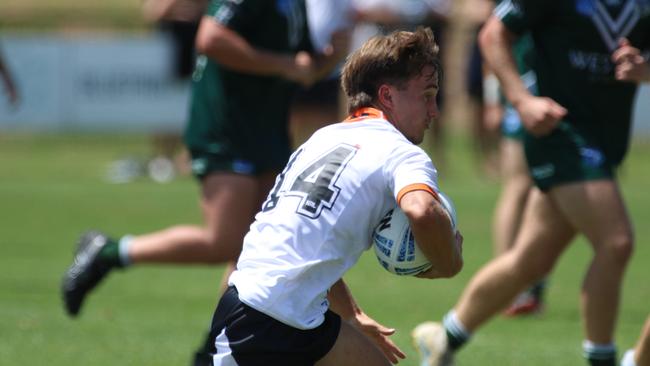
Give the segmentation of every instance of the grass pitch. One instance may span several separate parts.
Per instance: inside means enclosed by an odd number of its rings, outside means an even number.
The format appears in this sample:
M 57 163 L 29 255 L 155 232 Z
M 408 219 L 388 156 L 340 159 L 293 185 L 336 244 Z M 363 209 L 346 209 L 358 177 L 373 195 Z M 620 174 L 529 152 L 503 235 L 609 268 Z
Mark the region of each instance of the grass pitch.
M 146 179 L 119 185 L 107 183 L 105 179 L 107 164 L 115 159 L 131 155 L 147 155 L 149 143 L 143 136 L 3 136 L 0 140 L 0 303 L 0 365 L 36 364 L 61 365 L 188 365 L 193 351 L 202 339 L 215 303 L 222 268 L 194 267 L 145 266 L 114 273 L 88 299 L 78 319 L 68 319 L 62 309 L 59 290 L 61 276 L 70 262 L 77 237 L 86 228 L 99 228 L 115 235 L 127 233 L 139 234 L 174 224 L 200 222 L 196 185 L 189 176 L 166 184 L 158 184 Z M 416 366 L 419 362 L 407 336 L 414 325 L 425 320 L 438 320 L 453 305 L 472 274 L 491 257 L 490 227 L 492 210 L 499 188 L 498 183 L 477 175 L 467 139 L 455 136 L 449 144 L 446 167 L 441 167 L 440 185 L 455 200 L 461 229 L 465 236 L 465 270 L 454 279 L 431 281 L 398 277 L 383 271 L 369 251 L 346 278 L 357 299 L 366 312 L 385 324 L 399 329 L 394 339 L 409 355 L 400 365 Z M 579 239 L 563 256 L 550 280 L 546 313 L 538 317 L 511 320 L 499 317 L 488 323 L 458 355 L 458 365 L 582 365 L 581 348 L 582 332 L 578 308 L 580 283 L 591 251 L 584 239 Z M 635 142 L 621 176 L 622 186 L 636 225 L 637 248 L 627 274 L 616 339 L 622 351 L 633 344 L 650 309 L 649 263 L 650 257 L 650 226 L 645 224 L 650 218 L 650 143 Z

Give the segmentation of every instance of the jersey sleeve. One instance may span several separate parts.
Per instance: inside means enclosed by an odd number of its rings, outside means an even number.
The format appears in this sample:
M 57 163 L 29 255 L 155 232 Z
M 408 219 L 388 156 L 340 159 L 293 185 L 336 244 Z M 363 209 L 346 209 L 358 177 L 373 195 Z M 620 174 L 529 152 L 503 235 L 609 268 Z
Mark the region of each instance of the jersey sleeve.
M 212 16 L 219 23 L 237 32 L 245 31 L 247 28 L 254 27 L 258 19 L 265 7 L 263 3 L 269 0 L 211 0 L 205 15 Z
M 522 34 L 535 29 L 535 28 L 548 22 L 548 18 L 552 15 L 556 0 L 538 1 L 540 0 L 504 0 L 499 3 L 493 11 L 493 15 L 500 19 L 510 31 L 518 35 Z
M 414 146 L 402 147 L 398 148 L 392 155 L 390 159 L 384 166 L 384 172 L 385 176 L 393 195 L 398 203 L 404 194 L 413 190 L 424 190 L 430 192 L 433 196 L 439 190 L 437 180 L 437 171 L 431 160 L 423 150 L 413 145 Z

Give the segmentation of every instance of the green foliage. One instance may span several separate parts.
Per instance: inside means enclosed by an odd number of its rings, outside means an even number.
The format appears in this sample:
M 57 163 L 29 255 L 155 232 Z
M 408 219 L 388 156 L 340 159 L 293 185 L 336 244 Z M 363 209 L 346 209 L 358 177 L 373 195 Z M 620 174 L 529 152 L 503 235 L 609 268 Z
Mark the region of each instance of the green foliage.
M 203 338 L 215 304 L 222 268 L 154 266 L 145 266 L 115 273 L 92 294 L 78 319 L 68 319 L 62 309 L 59 292 L 60 278 L 70 261 L 77 236 L 86 228 L 99 228 L 115 235 L 143 233 L 179 223 L 200 223 L 196 184 L 189 176 L 167 184 L 157 184 L 145 178 L 129 184 L 110 184 L 105 181 L 106 166 L 114 159 L 132 155 L 144 156 L 149 152 L 147 138 L 118 136 L 3 136 L 0 141 L 0 289 L 0 363 L 8 365 L 34 364 L 65 365 L 188 365 L 193 351 Z M 346 278 L 362 307 L 372 316 L 398 330 L 394 338 L 410 357 L 399 365 L 416 366 L 418 362 L 409 340 L 410 329 L 423 320 L 438 320 L 453 305 L 472 274 L 491 257 L 490 227 L 492 210 L 499 188 L 498 183 L 479 175 L 466 139 L 453 135 L 447 148 L 446 167 L 441 167 L 441 187 L 454 198 L 465 239 L 466 267 L 455 279 L 430 281 L 393 276 L 380 267 L 371 252 L 366 253 Z M 579 287 L 591 254 L 586 242 L 579 238 L 562 258 L 551 277 L 547 311 L 539 317 L 512 320 L 499 317 L 488 324 L 458 356 L 458 365 L 582 365 L 580 343 L 582 339 L 579 305 Z M 643 223 L 650 218 L 648 183 L 650 179 L 650 144 L 635 143 L 620 179 L 636 225 L 638 245 L 627 274 L 616 339 L 622 351 L 631 345 L 638 335 L 642 323 L 649 312 L 650 288 L 647 284 L 650 228 Z

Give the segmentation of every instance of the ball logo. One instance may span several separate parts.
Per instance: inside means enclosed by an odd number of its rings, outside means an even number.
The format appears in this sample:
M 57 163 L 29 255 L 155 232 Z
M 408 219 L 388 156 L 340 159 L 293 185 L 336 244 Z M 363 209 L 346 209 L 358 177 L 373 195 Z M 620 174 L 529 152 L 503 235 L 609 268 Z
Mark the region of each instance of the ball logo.
M 377 225 L 373 234 L 373 247 L 379 263 L 387 270 L 392 273 L 399 275 L 416 275 L 428 269 L 431 265 L 426 258 L 423 253 L 420 252 L 410 228 L 408 220 L 402 210 L 397 207 L 388 211 L 383 217 Z

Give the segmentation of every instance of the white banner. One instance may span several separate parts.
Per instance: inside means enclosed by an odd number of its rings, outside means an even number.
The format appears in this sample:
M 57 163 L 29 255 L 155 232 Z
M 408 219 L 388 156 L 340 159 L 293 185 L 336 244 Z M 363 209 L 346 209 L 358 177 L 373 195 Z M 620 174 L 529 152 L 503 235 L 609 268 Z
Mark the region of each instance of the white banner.
M 23 35 L 17 34 L 4 34 L 0 41 L 1 52 L 13 75 L 20 93 L 21 103 L 16 109 L 10 106 L 0 94 L 0 131 L 131 131 L 138 132 L 182 130 L 186 118 L 189 93 L 189 83 L 176 81 L 171 73 L 172 63 L 171 46 L 165 39 L 156 35 L 89 35 L 70 37 L 42 34 Z M 650 86 L 646 84 L 640 90 L 635 107 L 634 117 L 635 135 L 650 135 Z
M 22 101 L 15 109 L 4 100 L 0 100 L 0 130 L 58 131 L 147 131 L 158 130 L 177 131 L 182 129 L 186 116 L 189 91 L 189 81 L 177 81 L 173 76 L 171 47 L 163 37 L 153 35 L 141 36 L 88 36 L 68 38 L 44 35 L 4 36 L 0 43 L 5 61 L 13 75 Z

